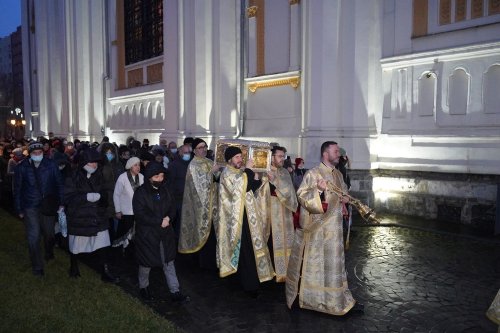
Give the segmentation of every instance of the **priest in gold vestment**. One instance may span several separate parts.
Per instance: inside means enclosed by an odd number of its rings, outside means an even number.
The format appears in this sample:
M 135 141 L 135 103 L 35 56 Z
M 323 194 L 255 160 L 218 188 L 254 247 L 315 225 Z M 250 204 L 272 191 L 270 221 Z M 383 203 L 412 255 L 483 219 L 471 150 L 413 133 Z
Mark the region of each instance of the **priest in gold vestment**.
M 270 253 L 273 259 L 277 282 L 284 282 L 286 278 L 286 272 L 293 242 L 294 235 L 293 214 L 296 210 L 298 205 L 295 189 L 289 171 L 283 167 L 285 158 L 285 148 L 277 146 L 272 149 L 271 171 L 267 173 L 267 177 L 263 177 L 263 184 L 257 193 L 259 208 L 264 218 L 264 234 L 269 246 Z
M 194 157 L 189 164 L 187 172 L 183 199 L 182 212 L 182 220 L 179 238 L 178 251 L 181 253 L 190 253 L 199 252 L 199 258 L 200 266 L 203 268 L 216 270 L 216 240 L 217 224 L 214 218 L 218 199 L 217 192 L 217 185 L 214 180 L 218 172 L 218 168 L 211 159 L 206 158 L 207 150 L 208 146 L 204 140 L 197 138 L 192 143 Z
M 327 190 L 328 182 L 347 190 L 341 174 L 335 167 L 340 155 L 338 144 L 330 140 L 321 145 L 321 164 L 306 173 L 302 183 L 297 192 L 298 199 L 301 206 L 300 224 L 301 228 L 296 230 L 292 252 L 287 270 L 286 287 L 287 306 L 291 307 L 298 294 L 300 307 L 334 315 L 344 315 L 352 309 L 362 311 L 362 305 L 356 303 L 348 287 L 345 265 L 342 220 L 342 201 L 348 203 L 347 199 Z
M 222 172 L 220 177 L 218 210 L 219 208 L 219 224 L 217 242 L 217 255 L 220 277 L 225 277 L 235 273 L 239 274 L 241 284 L 244 290 L 253 296 L 257 294 L 260 282 L 271 280 L 274 276 L 274 271 L 272 267 L 269 251 L 264 238 L 261 214 L 257 209 L 254 193 L 261 185 L 261 181 L 256 178 L 254 172 L 249 168 L 253 166 L 253 161 L 249 160 L 246 168 L 241 168 L 243 163 L 241 150 L 235 146 L 230 146 L 225 149 L 224 157 L 228 165 Z

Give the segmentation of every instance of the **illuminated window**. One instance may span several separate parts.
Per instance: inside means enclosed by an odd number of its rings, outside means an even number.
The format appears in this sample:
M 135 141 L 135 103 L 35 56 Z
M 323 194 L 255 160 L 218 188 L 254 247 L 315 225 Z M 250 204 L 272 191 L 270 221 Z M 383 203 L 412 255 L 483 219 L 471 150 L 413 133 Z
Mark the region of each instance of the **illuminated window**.
M 125 44 L 125 63 L 128 65 L 159 56 L 163 54 L 163 0 L 124 0 Z

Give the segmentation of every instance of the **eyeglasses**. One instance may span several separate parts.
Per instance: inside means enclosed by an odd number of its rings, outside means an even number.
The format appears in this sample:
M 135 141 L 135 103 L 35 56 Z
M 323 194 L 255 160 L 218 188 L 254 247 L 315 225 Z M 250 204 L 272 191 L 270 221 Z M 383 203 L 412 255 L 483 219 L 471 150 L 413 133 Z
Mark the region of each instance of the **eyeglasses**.
M 194 148 L 196 149 L 205 149 L 209 148 L 205 145 L 198 147 Z

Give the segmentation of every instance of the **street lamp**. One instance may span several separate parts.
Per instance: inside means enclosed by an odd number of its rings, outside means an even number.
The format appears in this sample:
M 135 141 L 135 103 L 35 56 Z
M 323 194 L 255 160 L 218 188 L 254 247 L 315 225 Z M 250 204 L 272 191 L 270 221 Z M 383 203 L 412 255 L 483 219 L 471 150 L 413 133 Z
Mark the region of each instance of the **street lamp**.
M 25 136 L 24 135 L 24 128 L 26 124 L 26 119 L 25 121 L 24 116 L 20 108 L 16 108 L 15 110 L 16 111 L 12 110 L 11 111 L 10 119 L 7 120 L 8 124 L 12 127 L 11 132 L 11 136 L 15 137 L 16 138 Z

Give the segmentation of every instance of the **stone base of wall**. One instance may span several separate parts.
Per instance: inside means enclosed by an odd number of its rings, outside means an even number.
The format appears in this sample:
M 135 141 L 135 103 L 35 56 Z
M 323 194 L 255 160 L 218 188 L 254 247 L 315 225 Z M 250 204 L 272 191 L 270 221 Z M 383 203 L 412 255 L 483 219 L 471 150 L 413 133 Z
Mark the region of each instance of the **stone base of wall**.
M 351 170 L 349 174 L 351 179 L 351 194 L 379 212 L 416 216 L 428 219 L 436 219 L 448 223 L 457 223 L 470 225 L 482 230 L 493 233 L 496 217 L 497 195 L 497 188 L 500 184 L 500 175 L 459 174 L 412 171 L 384 170 Z

